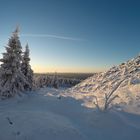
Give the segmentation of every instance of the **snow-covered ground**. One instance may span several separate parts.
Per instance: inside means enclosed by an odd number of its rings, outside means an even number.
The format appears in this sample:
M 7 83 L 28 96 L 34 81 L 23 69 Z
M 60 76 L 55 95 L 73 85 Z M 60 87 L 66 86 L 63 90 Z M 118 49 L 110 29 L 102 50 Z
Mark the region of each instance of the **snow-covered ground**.
M 119 111 L 113 110 L 107 113 L 103 113 L 92 109 L 81 106 L 82 101 L 74 99 L 70 97 L 62 97 L 58 95 L 62 94 L 66 91 L 53 89 L 44 88 L 29 94 L 22 97 L 17 97 L 1 101 L 0 102 L 0 140 L 126 140 L 140 140 L 140 116 L 135 114 Z

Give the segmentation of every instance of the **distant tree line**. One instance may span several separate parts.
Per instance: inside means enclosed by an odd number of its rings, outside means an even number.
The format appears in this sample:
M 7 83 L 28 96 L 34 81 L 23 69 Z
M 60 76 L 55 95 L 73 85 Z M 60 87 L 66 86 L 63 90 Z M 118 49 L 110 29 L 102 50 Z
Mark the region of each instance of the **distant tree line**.
M 56 72 L 55 74 L 51 75 L 51 76 L 46 74 L 34 75 L 34 83 L 35 81 L 34 85 L 36 85 L 36 88 L 49 87 L 58 88 L 56 89 L 61 88 L 68 88 L 74 86 L 79 83 L 81 82 L 81 80 L 73 78 L 68 78 L 64 77 L 64 79 L 62 76 L 58 76 Z

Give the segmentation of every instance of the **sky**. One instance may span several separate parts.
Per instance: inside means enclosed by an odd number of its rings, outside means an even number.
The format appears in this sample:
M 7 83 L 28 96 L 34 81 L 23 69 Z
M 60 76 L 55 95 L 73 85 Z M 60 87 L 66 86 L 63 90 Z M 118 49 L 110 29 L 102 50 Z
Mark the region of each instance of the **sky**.
M 20 38 L 23 48 L 25 47 L 26 43 L 28 43 L 30 48 L 31 65 L 34 71 L 39 73 L 50 72 L 97 72 L 106 70 L 115 65 L 117 65 L 134 57 L 139 54 L 140 50 L 140 0 L 0 0 L 0 53 L 3 53 L 5 51 L 4 46 L 6 46 L 11 35 L 11 34 L 15 29 L 18 24 L 20 27 Z

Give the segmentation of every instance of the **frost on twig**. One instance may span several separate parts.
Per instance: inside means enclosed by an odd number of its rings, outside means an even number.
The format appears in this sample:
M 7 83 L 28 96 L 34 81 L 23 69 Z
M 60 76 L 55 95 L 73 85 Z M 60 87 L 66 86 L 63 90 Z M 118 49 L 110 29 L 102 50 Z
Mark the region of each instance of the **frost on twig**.
M 104 93 L 103 106 L 99 104 L 99 98 L 96 96 L 94 96 L 94 100 L 93 103 L 96 107 L 97 109 L 101 111 L 101 110 L 104 111 L 108 110 L 109 109 L 111 104 L 115 99 L 119 97 L 118 95 L 114 95 L 115 91 L 119 88 L 121 84 L 125 79 L 125 78 L 119 82 L 114 88 L 115 89 L 113 89 L 108 93 Z

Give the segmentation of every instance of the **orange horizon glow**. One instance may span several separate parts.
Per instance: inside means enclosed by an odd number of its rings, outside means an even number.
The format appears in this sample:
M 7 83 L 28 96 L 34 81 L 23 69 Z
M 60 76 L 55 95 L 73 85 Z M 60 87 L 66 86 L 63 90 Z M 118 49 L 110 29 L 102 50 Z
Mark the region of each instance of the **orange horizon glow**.
M 56 67 L 52 66 L 48 67 L 50 66 L 45 66 L 33 65 L 32 68 L 34 71 L 34 73 L 52 73 L 56 72 L 61 73 L 88 73 L 101 72 L 105 70 L 107 69 L 105 68 L 97 68 L 89 67 L 91 68 L 87 67 L 89 68 L 83 67 Z

